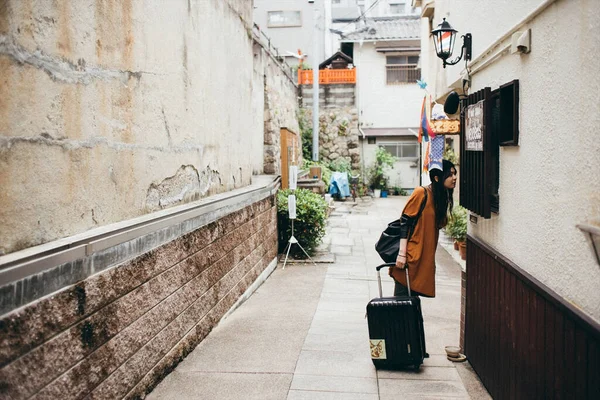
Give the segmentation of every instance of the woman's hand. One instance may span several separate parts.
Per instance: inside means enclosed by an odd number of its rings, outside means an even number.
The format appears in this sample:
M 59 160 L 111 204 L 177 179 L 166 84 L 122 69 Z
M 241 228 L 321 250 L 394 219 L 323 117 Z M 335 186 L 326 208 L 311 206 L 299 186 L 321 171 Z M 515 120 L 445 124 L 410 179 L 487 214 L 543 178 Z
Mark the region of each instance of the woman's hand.
M 406 265 L 406 255 L 404 254 L 398 254 L 396 261 L 396 267 L 401 268 L 399 269 L 404 269 Z

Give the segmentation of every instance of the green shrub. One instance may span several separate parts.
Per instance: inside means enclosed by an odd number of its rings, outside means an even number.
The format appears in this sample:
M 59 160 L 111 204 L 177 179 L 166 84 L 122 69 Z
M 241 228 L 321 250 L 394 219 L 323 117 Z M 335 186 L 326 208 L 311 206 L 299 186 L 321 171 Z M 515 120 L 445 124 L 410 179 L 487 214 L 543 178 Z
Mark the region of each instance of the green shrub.
M 302 146 L 303 160 L 312 160 L 312 125 L 308 118 L 307 113 L 302 109 L 297 114 L 298 118 L 299 126 L 301 134 Z
M 403 196 L 407 196 L 408 194 L 408 192 L 404 189 L 397 186 L 396 186 L 393 188 L 395 196 L 396 195 Z
M 343 172 L 347 172 L 350 178 L 351 172 L 351 162 L 347 159 L 343 157 L 340 157 L 335 160 L 329 162 L 329 169 L 332 171 Z
M 443 157 L 445 159 L 451 162 L 456 166 L 460 165 L 459 164 L 458 156 L 457 156 L 452 148 L 448 145 L 446 145 L 444 150 Z
M 378 147 L 376 151 L 376 155 L 374 163 L 369 167 L 367 172 L 368 176 L 369 184 L 372 189 L 386 189 L 388 184 L 387 179 L 385 175 L 385 168 L 393 168 L 395 157 L 382 147 Z
M 309 170 L 313 166 L 317 166 L 321 167 L 322 179 L 325 185 L 326 192 L 328 192 L 331 180 L 332 172 L 329 167 L 329 166 L 323 163 L 311 161 L 310 156 L 308 159 L 304 159 L 302 168 L 305 170 Z
M 466 240 L 467 230 L 467 210 L 463 207 L 459 205 L 455 205 L 452 213 L 450 217 L 447 225 L 445 229 L 446 233 L 454 239 L 461 242 Z
M 294 190 L 296 198 L 296 218 L 294 222 L 294 236 L 309 255 L 313 255 L 317 247 L 321 242 L 326 230 L 325 226 L 327 205 L 324 199 L 319 195 L 305 189 Z M 288 213 L 288 197 L 293 191 L 286 189 L 278 191 L 277 198 L 278 232 L 279 242 L 279 252 L 282 253 L 285 249 L 291 236 L 291 224 Z M 304 258 L 303 252 L 297 245 L 293 245 L 289 254 L 296 258 Z

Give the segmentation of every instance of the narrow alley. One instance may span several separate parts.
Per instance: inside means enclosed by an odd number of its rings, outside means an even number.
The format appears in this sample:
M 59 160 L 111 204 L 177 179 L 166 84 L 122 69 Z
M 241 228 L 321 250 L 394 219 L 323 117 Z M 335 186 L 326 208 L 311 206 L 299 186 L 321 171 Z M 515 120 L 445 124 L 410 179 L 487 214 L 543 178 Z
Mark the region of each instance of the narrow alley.
M 427 346 L 430 356 L 418 372 L 375 370 L 370 358 L 365 310 L 367 302 L 378 294 L 375 267 L 380 259 L 374 249 L 374 244 L 384 227 L 402 208 L 407 198 L 397 196 L 384 199 L 366 200 L 354 207 L 351 202 L 337 202 L 328 222 L 327 234 L 322 247 L 335 255 L 335 262 L 318 264 L 298 263 L 289 264 L 283 269 L 281 260 L 276 270 L 250 298 L 223 320 L 195 350 L 148 395 L 150 399 L 393 399 L 465 398 L 482 399 L 490 398 L 467 363 L 454 363 L 446 359 L 444 345 L 458 345 L 460 309 L 460 265 L 441 246 L 437 253 L 437 298 L 422 300 Z M 382 273 L 384 295 L 391 295 L 393 288 L 392 280 Z

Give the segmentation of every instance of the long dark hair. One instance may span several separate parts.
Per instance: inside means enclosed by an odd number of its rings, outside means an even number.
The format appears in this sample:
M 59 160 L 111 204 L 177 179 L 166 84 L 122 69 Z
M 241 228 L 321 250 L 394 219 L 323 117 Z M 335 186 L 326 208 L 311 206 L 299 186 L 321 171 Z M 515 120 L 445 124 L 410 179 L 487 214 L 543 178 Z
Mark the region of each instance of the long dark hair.
M 449 214 L 451 214 L 453 207 L 453 189 L 446 189 L 443 182 L 452 174 L 452 168 L 456 168 L 453 163 L 444 159 L 442 163 L 443 165 L 443 171 L 436 169 L 430 169 L 429 173 L 433 195 L 437 228 L 439 229 L 445 226 L 447 222 Z M 437 175 L 438 180 L 434 179 Z

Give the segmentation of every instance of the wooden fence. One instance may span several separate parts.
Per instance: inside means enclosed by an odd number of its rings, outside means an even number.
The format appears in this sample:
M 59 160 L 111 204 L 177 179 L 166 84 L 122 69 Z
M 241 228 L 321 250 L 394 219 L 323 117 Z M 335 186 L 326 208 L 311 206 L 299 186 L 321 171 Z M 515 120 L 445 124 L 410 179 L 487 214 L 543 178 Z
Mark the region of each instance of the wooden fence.
M 327 69 L 319 70 L 319 84 L 329 84 L 352 83 L 356 83 L 356 68 L 352 69 Z M 298 84 L 313 84 L 313 70 L 298 70 Z
M 465 341 L 465 352 L 471 364 L 494 399 L 600 399 L 600 325 L 595 322 L 543 284 L 478 240 L 469 236 L 467 240 L 467 271 Z

